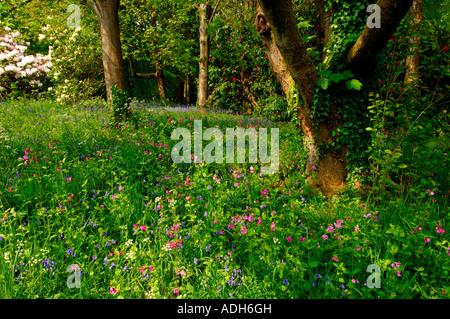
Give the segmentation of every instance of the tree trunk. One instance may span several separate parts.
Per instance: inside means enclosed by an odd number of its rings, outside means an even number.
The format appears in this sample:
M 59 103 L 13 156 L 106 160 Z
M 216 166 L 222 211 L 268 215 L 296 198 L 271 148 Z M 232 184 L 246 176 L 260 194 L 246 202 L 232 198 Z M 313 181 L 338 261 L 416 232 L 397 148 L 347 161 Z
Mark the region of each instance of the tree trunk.
M 155 74 L 158 86 L 159 96 L 160 94 L 161 99 L 168 101 L 168 98 L 166 93 L 164 76 L 163 69 L 160 64 L 156 65 L 156 72 Z
M 376 62 L 376 55 L 384 48 L 390 37 L 395 31 L 408 11 L 413 1 L 414 0 L 378 0 L 376 4 L 380 7 L 381 28 L 369 28 L 367 25 L 356 42 L 351 48 L 348 53 L 346 61 L 350 68 L 356 73 L 367 75 L 371 74 L 374 70 Z
M 211 16 L 212 12 L 211 5 L 204 3 L 199 4 L 200 25 L 199 29 L 200 35 L 200 48 L 199 71 L 198 100 L 197 101 L 198 106 L 204 109 L 206 106 L 208 94 L 208 72 L 209 50 L 208 22 Z
M 261 7 L 258 4 L 256 11 L 255 22 L 255 26 L 260 35 L 260 37 L 268 59 L 270 68 L 274 73 L 278 81 L 281 85 L 283 91 L 288 98 L 289 98 L 293 88 L 295 87 L 295 83 L 287 67 L 286 63 L 281 54 L 277 46 L 272 32 L 263 12 Z
M 412 18 L 411 35 L 409 43 L 408 55 L 406 58 L 406 65 L 404 82 L 407 87 L 413 88 L 418 86 L 419 74 L 420 47 L 420 38 L 412 34 L 417 33 L 420 26 L 422 18 L 422 0 L 414 0 L 413 4 L 410 11 Z
M 189 74 L 187 71 L 185 74 L 184 86 L 184 90 L 183 97 L 187 104 L 190 104 L 190 89 L 189 78 Z
M 152 73 L 139 73 L 135 71 L 133 60 L 131 57 L 129 60 L 130 64 L 131 76 L 134 78 L 138 78 L 147 79 L 154 78 L 157 80 L 158 90 L 161 99 L 168 100 L 167 94 L 166 93 L 164 76 L 163 71 L 163 67 L 159 64 L 156 65 L 156 72 Z
M 126 91 L 126 80 L 124 70 L 124 65 L 121 46 L 119 23 L 118 13 L 120 0 L 96 0 L 95 2 L 87 1 L 80 1 L 95 11 L 99 21 L 102 44 L 103 62 L 106 88 L 108 101 L 111 101 L 112 97 L 111 92 L 111 88 L 114 84 L 121 90 Z
M 345 187 L 345 179 L 347 174 L 345 156 L 345 147 L 328 152 L 319 158 L 318 146 L 322 143 L 334 141 L 331 131 L 342 124 L 337 113 L 337 107 L 331 106 L 330 116 L 325 123 L 316 127 L 311 117 L 314 93 L 318 78 L 315 66 L 300 36 L 293 13 L 290 0 L 273 1 L 269 0 L 259 0 L 262 11 L 257 13 L 255 23 L 263 41 L 270 64 L 281 84 L 285 93 L 289 92 L 294 84 L 301 96 L 301 101 L 298 106 L 298 115 L 309 151 L 307 161 L 307 171 L 314 167 L 319 169 L 315 179 L 310 176 L 309 181 L 314 188 L 319 189 L 328 194 L 341 190 Z

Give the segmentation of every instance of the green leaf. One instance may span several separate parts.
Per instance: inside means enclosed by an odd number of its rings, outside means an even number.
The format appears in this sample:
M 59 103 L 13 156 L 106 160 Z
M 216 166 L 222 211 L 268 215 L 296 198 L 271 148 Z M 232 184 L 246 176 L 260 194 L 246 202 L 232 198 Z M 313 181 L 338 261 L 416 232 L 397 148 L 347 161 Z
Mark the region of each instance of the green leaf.
M 314 260 L 315 261 L 311 261 L 309 265 L 311 268 L 314 268 L 320 265 L 321 263 L 320 261 Z
M 354 89 L 359 91 L 361 89 L 362 85 L 362 84 L 359 80 L 355 79 L 351 79 L 353 80 L 350 80 L 346 82 L 348 90 L 349 89 Z
M 317 82 L 320 87 L 324 90 L 326 90 L 328 88 L 329 82 L 328 78 L 322 77 L 320 78 L 319 78 L 318 82 Z

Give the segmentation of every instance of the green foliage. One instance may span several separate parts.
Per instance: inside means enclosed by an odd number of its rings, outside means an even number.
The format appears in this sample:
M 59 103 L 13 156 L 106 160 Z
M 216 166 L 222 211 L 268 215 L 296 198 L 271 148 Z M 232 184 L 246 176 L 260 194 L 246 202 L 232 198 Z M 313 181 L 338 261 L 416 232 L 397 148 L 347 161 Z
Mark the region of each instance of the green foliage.
M 266 117 L 275 121 L 290 121 L 292 117 L 292 114 L 289 114 L 289 107 L 288 103 L 285 98 L 277 95 L 272 95 L 267 98 L 259 102 L 263 106 L 261 109 L 260 114 Z
M 303 172 L 294 169 L 297 160 L 301 163 L 306 155 L 300 150 L 301 140 L 292 123 L 274 123 L 261 118 L 216 112 L 200 113 L 193 108 L 179 107 L 169 108 L 138 101 L 130 102 L 138 120 L 138 131 L 126 126 L 106 130 L 113 117 L 103 101 L 86 101 L 75 106 L 46 101 L 33 102 L 19 101 L 3 103 L 0 109 L 0 255 L 0 298 L 103 299 L 179 298 L 194 299 L 326 298 L 330 299 L 391 298 L 413 299 L 422 298 L 448 299 L 450 291 L 448 283 L 450 246 L 447 235 L 450 218 L 445 205 L 428 200 L 430 196 L 445 197 L 442 193 L 406 200 L 390 196 L 377 203 L 357 197 L 340 196 L 329 200 L 307 194 Z M 169 137 L 175 127 L 184 127 L 191 131 L 195 119 L 204 119 L 204 126 L 221 128 L 255 126 L 280 128 L 281 172 L 286 177 L 259 175 L 261 164 L 173 164 L 169 154 L 176 142 Z M 367 267 L 373 263 L 380 267 L 381 289 L 367 287 Z M 81 288 L 67 288 L 67 266 L 77 264 L 81 273 Z
M 279 107 L 278 102 L 282 100 L 271 96 L 281 93 L 281 88 L 270 69 L 269 64 L 257 32 L 255 32 L 253 22 L 253 12 L 240 6 L 237 8 L 233 3 L 226 15 L 219 15 L 215 17 L 209 27 L 210 39 L 210 59 L 208 68 L 209 104 L 215 108 L 228 109 L 244 112 L 261 110 L 269 114 L 277 111 L 273 110 Z M 268 110 L 264 111 L 267 106 Z
M 113 85 L 111 88 L 112 101 L 111 99 L 114 122 L 113 125 L 114 127 L 123 125 L 121 122 L 132 121 L 135 126 L 137 126 L 137 120 L 132 111 L 130 104 L 130 100 L 129 93 L 120 89 Z

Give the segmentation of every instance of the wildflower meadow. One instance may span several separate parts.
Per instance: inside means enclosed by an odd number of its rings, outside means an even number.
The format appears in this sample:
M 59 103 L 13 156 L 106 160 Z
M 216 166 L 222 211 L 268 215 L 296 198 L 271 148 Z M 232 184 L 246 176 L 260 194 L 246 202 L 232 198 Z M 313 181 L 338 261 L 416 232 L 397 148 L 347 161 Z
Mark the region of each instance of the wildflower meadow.
M 205 305 L 194 308 L 188 300 L 260 300 L 245 312 L 270 313 L 270 300 L 331 299 L 448 299 L 450 294 L 449 125 L 449 1 L 378 1 L 376 5 L 358 1 L 265 1 L 145 1 L 111 0 L 73 1 L 0 1 L 0 299 L 143 299 L 184 301 L 169 312 L 208 314 L 219 311 Z

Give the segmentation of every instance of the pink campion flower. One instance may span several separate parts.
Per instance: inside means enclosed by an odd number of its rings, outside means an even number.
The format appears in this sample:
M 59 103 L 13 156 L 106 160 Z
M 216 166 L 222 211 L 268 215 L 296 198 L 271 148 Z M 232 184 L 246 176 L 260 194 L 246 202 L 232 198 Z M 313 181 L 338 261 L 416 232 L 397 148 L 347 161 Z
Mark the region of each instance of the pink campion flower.
M 122 191 L 123 189 L 124 188 L 120 187 L 119 186 L 118 191 Z
M 330 225 L 330 226 L 327 227 L 327 232 L 334 232 L 334 227 Z
M 181 294 L 180 293 L 180 292 L 179 288 L 173 288 L 173 293 L 177 295 Z
M 391 267 L 395 270 L 400 267 L 401 263 L 397 262 L 395 262 L 391 264 Z
M 30 153 L 30 149 L 28 148 L 27 147 L 24 151 L 24 153 L 28 155 Z
M 114 195 L 111 196 L 112 199 L 115 199 L 116 197 L 115 193 Z
M 333 256 L 332 259 L 333 261 L 337 262 L 340 260 L 335 256 Z
M 8 190 L 8 192 L 12 192 L 13 190 L 13 188 L 11 186 Z
M 271 231 L 274 231 L 275 229 L 275 224 L 273 221 L 271 224 Z
M 361 247 L 357 246 L 356 249 L 358 251 L 362 250 L 361 249 Z
M 110 287 L 110 292 L 109 290 L 110 294 L 116 294 L 118 292 L 114 287 Z
M 261 196 L 262 194 L 263 196 L 267 194 L 269 192 L 267 191 L 269 190 L 265 189 L 261 192 Z
M 187 196 L 186 199 L 189 203 L 191 200 L 190 196 Z
M 239 186 L 238 182 L 235 182 L 234 185 L 234 187 L 238 187 Z
M 258 217 L 257 221 L 257 225 L 259 225 L 263 222 L 262 221 L 261 217 Z
M 307 239 L 303 237 L 302 237 L 300 238 L 301 242 L 303 242 Z
M 246 230 L 247 230 L 245 226 L 241 228 L 241 233 L 244 235 L 246 235 Z
M 140 226 L 140 229 L 145 231 L 147 229 L 146 226 Z
M 72 178 L 71 177 L 67 177 L 66 180 L 70 182 L 71 180 L 72 182 Z
M 401 271 L 397 271 L 397 276 L 401 277 L 399 276 L 401 276 Z
M 359 231 L 359 225 L 356 225 L 356 228 L 354 230 L 355 232 Z
M 290 242 L 292 241 L 292 238 L 291 237 L 287 237 L 286 240 Z
M 426 243 L 430 242 L 430 238 L 426 238 L 425 240 L 425 244 Z
M 250 222 L 254 220 L 254 216 L 253 218 L 254 213 L 251 213 L 248 217 L 248 221 Z
M 359 283 L 359 281 L 355 279 L 352 279 L 352 283 Z
M 328 238 L 328 236 L 324 234 L 323 237 L 322 235 L 323 240 L 327 240 Z

